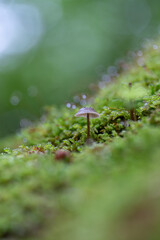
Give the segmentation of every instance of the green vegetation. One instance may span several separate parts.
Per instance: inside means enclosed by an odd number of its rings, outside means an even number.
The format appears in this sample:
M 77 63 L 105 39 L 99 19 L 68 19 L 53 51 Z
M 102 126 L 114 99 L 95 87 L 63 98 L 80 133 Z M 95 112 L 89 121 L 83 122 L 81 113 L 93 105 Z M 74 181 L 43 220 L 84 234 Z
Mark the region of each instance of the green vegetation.
M 31 128 L 23 130 L 15 141 L 14 137 L 0 155 L 0 236 L 5 239 L 11 238 L 28 240 L 35 239 L 56 240 L 83 239 L 102 240 L 106 239 L 115 240 L 158 240 L 160 236 L 159 228 L 160 214 L 160 197 L 159 190 L 160 178 L 159 174 L 160 164 L 160 126 L 160 53 L 159 42 L 149 45 L 141 57 L 136 56 L 132 63 L 128 63 L 128 70 L 122 73 L 111 83 L 106 85 L 103 89 L 99 89 L 94 99 L 88 99 L 88 104 L 94 108 L 100 114 L 100 118 L 92 119 L 91 135 L 94 141 L 93 145 L 86 147 L 86 119 L 73 117 L 78 109 L 68 109 L 64 107 L 59 110 L 54 107 L 46 107 L 46 117 L 43 123 L 38 124 Z M 64 159 L 55 160 L 55 152 L 60 149 L 69 150 L 71 154 L 71 162 Z M 136 109 L 136 122 L 130 119 L 130 110 L 133 106 L 133 101 Z M 15 148 L 9 147 L 17 143 L 22 145 Z M 127 86 L 132 82 L 132 90 Z
M 73 101 L 73 95 L 80 93 L 88 94 L 89 85 L 95 83 L 99 78 L 103 79 L 110 74 L 116 74 L 116 69 L 112 66 L 116 63 L 120 62 L 126 53 L 131 56 L 130 51 L 139 48 L 141 43 L 149 38 L 155 38 L 160 32 L 160 13 L 159 15 L 160 4 L 160 0 L 88 0 L 19 0 L 1 0 L 0 9 L 1 20 L 0 25 L 1 32 L 0 43 L 0 88 L 1 92 L 0 97 L 0 139 L 16 132 L 19 128 L 28 126 L 37 120 L 42 113 L 42 107 L 53 104 L 59 106 L 67 101 Z

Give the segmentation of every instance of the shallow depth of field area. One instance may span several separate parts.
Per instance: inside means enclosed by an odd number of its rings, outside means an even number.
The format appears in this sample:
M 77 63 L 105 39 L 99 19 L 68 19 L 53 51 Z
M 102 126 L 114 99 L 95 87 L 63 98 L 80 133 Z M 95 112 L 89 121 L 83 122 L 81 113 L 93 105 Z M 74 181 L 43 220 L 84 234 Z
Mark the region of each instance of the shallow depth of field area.
M 72 240 L 160 240 L 159 224 L 160 220 L 160 117 L 160 72 L 159 1 L 139 0 L 99 0 L 84 0 L 80 1 L 66 0 L 33 0 L 29 2 L 25 0 L 21 1 L 0 0 L 0 157 L 0 239 L 11 240 Z
M 131 58 L 132 52 L 139 49 L 151 39 L 154 39 L 160 32 L 160 17 L 159 13 L 160 3 L 158 0 L 94 0 L 34 0 L 30 1 L 24 0 L 0 0 L 0 91 L 0 138 L 16 133 L 22 128 L 33 125 L 43 114 L 43 110 L 46 105 L 53 105 L 60 106 L 75 101 L 75 96 L 88 95 L 95 91 L 94 84 L 100 81 L 108 81 L 110 75 L 117 75 L 116 64 L 123 62 L 124 57 Z M 85 106 L 85 100 L 80 103 Z
M 87 100 L 87 105 L 91 106 L 101 114 L 99 118 L 91 120 L 91 136 L 94 142 L 90 145 L 86 145 L 86 119 L 73 116 L 82 107 L 77 104 L 75 109 L 64 106 L 60 109 L 53 107 L 48 107 L 42 121 L 29 128 L 25 129 L 21 133 L 14 137 L 6 139 L 1 142 L 0 168 L 0 184 L 1 188 L 0 205 L 0 234 L 2 239 L 43 239 L 47 240 L 54 239 L 96 239 L 121 239 L 125 240 L 132 239 L 148 240 L 159 239 L 160 202 L 159 185 L 160 152 L 159 148 L 160 136 L 159 126 L 160 122 L 160 46 L 159 41 L 151 41 L 144 49 L 136 52 L 132 61 L 124 63 L 125 69 L 120 69 L 119 76 L 113 78 L 113 82 L 104 84 L 103 88 L 99 89 L 96 94 Z M 66 155 L 57 158 L 59 151 L 65 151 Z M 134 119 L 132 119 L 132 112 L 134 108 Z

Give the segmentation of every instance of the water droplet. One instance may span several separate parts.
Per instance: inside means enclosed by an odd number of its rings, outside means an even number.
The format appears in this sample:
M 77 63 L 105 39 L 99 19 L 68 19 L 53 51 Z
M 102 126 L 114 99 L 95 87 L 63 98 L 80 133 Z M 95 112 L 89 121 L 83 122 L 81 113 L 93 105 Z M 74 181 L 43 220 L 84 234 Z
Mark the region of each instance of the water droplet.
M 128 57 L 131 58 L 132 58 L 136 57 L 136 53 L 133 51 L 129 51 L 128 53 Z
M 25 138 L 23 138 L 23 142 L 26 143 L 27 141 L 27 139 Z
M 83 94 L 82 97 L 84 99 L 86 99 L 86 95 Z
M 10 102 L 11 104 L 15 106 L 19 104 L 20 100 L 18 96 L 14 95 L 12 97 L 11 95 Z
M 73 98 L 74 102 L 79 103 L 80 101 L 80 97 L 78 96 L 74 96 Z
M 142 51 L 138 51 L 137 54 L 140 58 L 143 54 Z
M 67 103 L 66 106 L 67 108 L 71 108 L 71 104 L 69 103 Z
M 109 75 L 113 76 L 117 74 L 117 68 L 115 66 L 112 66 L 108 67 L 107 71 Z
M 23 119 L 21 119 L 20 122 L 20 127 L 23 128 L 27 127 L 32 126 L 32 122 L 29 120 L 25 118 Z
M 102 81 L 109 82 L 111 81 L 111 77 L 109 75 L 105 74 L 103 74 L 102 77 Z
M 82 105 L 86 105 L 86 101 L 85 100 L 81 100 L 80 103 Z
M 155 43 L 153 46 L 154 51 L 155 50 L 159 49 L 158 48 L 158 47 Z

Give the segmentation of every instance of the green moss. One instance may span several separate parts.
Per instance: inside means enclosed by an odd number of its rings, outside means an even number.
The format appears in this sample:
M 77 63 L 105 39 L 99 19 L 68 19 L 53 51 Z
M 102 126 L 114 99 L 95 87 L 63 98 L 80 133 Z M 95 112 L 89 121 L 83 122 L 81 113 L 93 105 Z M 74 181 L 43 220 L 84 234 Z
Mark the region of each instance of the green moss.
M 159 193 L 160 143 L 160 70 L 159 66 L 160 60 L 160 49 L 154 50 L 151 45 L 143 54 L 143 59 L 136 57 L 129 67 L 128 71 L 120 74 L 114 81 L 98 91 L 93 100 L 87 102 L 100 114 L 100 118 L 91 120 L 91 135 L 94 141 L 93 145 L 86 147 L 86 118 L 75 118 L 74 115 L 81 106 L 74 110 L 63 107 L 60 110 L 54 107 L 46 108 L 45 121 L 31 128 L 23 130 L 19 136 L 8 142 L 0 155 L 0 186 L 1 190 L 0 201 L 0 238 L 31 239 L 62 240 L 73 239 L 94 240 L 109 239 L 113 240 L 142 239 L 159 239 L 160 203 Z M 71 151 L 71 162 L 55 159 L 55 152 L 60 149 L 65 149 Z M 131 102 L 135 104 L 137 121 L 131 121 L 130 116 L 130 111 L 133 107 Z M 132 88 L 127 87 L 131 81 Z

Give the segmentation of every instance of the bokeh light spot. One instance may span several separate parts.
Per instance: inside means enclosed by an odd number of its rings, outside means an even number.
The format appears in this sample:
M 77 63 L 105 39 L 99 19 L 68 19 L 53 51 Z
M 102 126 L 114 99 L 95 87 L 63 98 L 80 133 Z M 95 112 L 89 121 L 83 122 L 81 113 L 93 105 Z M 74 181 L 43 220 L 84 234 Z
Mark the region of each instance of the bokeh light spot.
M 0 3 L 0 58 L 4 57 L 3 56 L 16 54 L 23 53 L 31 49 L 39 40 L 42 34 L 43 30 L 41 18 L 40 14 L 37 8 L 32 5 L 26 4 L 10 4 Z

